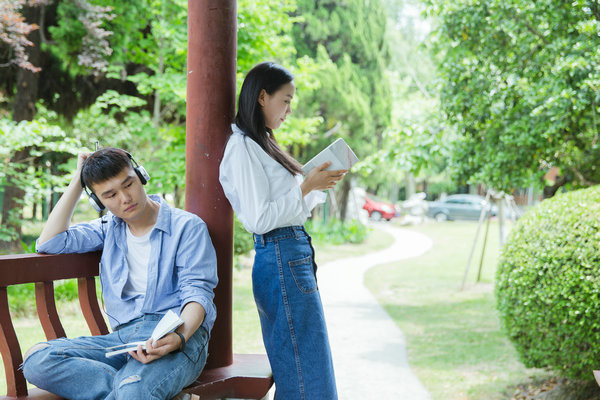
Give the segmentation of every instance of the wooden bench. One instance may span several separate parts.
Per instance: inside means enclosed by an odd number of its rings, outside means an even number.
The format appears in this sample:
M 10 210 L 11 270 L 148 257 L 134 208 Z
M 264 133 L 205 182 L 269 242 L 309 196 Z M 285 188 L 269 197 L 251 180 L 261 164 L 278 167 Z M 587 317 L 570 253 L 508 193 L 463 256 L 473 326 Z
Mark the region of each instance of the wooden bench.
M 0 400 L 32 399 L 41 400 L 60 400 L 60 397 L 39 389 L 27 389 L 27 383 L 19 368 L 22 362 L 22 353 L 9 310 L 7 286 L 29 283 L 35 283 L 35 292 L 37 313 L 47 340 L 66 336 L 58 315 L 54 298 L 54 281 L 58 280 L 76 278 L 78 283 L 78 295 L 83 315 L 92 335 L 101 335 L 109 332 L 99 306 L 96 291 L 95 278 L 98 274 L 100 253 L 89 253 L 85 254 L 47 255 L 32 254 L 0 256 L 0 349 L 6 374 L 7 392 Z M 266 396 L 273 383 L 269 362 L 265 355 L 235 354 L 231 365 L 214 368 L 206 368 L 198 379 L 182 391 L 191 395 L 193 399 L 219 399 L 224 398 L 261 399 Z

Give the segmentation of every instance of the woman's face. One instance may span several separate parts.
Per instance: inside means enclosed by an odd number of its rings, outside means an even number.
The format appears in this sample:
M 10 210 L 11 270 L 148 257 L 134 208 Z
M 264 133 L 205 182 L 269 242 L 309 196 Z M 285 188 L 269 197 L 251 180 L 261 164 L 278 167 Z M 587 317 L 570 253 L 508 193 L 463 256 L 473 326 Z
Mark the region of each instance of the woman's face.
M 295 91 L 295 87 L 292 81 L 283 85 L 276 91 L 270 95 L 263 89 L 259 95 L 258 101 L 261 106 L 265 122 L 266 127 L 274 130 L 280 127 L 287 115 L 291 113 L 291 104 Z

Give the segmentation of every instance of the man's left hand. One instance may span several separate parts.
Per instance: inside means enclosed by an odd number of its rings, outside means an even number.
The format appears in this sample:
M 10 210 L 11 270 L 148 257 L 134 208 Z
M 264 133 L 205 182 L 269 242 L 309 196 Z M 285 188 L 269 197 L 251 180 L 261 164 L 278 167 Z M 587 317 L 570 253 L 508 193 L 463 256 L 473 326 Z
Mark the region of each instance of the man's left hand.
M 179 336 L 172 332 L 157 341 L 153 344 L 153 340 L 149 338 L 146 342 L 146 350 L 142 350 L 142 346 L 138 346 L 137 351 L 129 351 L 130 356 L 143 364 L 147 364 L 164 356 L 165 355 L 170 353 L 179 349 L 181 345 L 181 340 Z

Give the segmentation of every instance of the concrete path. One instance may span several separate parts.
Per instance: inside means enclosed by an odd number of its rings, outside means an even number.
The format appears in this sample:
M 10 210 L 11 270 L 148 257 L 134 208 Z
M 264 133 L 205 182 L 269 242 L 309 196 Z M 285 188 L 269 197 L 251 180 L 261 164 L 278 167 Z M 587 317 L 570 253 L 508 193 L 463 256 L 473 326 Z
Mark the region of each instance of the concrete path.
M 373 226 L 377 229 L 382 229 L 394 236 L 395 240 L 392 246 L 384 250 L 357 257 L 341 259 L 319 266 L 318 273 L 319 288 L 323 301 L 332 349 L 335 370 L 340 400 L 425 400 L 431 398 L 419 380 L 411 371 L 407 359 L 405 336 L 364 285 L 364 273 L 373 266 L 421 255 L 432 247 L 431 239 L 421 234 L 382 223 Z

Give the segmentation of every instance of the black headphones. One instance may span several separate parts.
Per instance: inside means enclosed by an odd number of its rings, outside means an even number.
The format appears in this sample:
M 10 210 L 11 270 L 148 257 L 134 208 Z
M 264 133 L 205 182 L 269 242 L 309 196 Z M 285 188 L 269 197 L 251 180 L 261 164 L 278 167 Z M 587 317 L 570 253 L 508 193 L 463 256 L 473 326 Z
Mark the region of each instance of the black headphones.
M 105 207 L 96 195 L 95 193 L 88 189 L 83 178 L 83 171 L 89 158 L 88 156 L 84 162 L 81 169 L 80 178 L 81 185 L 88 196 L 88 201 L 91 206 L 99 213 L 103 211 Z M 139 165 L 132 156 L 131 154 L 125 151 L 128 157 L 131 161 L 133 165 L 133 169 L 143 185 L 145 185 L 150 179 L 149 175 L 143 166 Z

